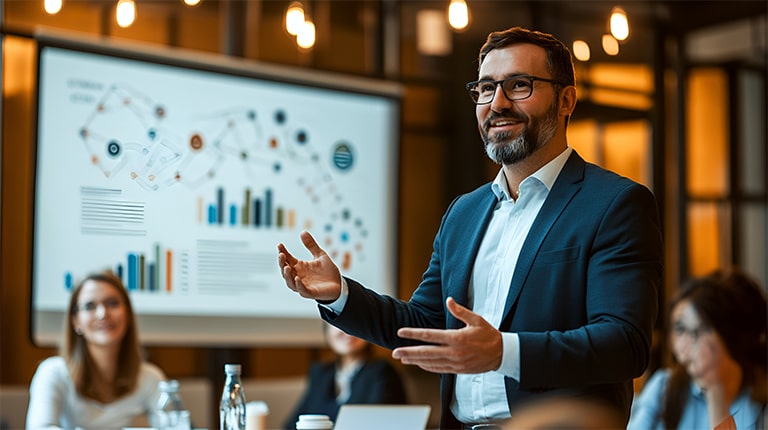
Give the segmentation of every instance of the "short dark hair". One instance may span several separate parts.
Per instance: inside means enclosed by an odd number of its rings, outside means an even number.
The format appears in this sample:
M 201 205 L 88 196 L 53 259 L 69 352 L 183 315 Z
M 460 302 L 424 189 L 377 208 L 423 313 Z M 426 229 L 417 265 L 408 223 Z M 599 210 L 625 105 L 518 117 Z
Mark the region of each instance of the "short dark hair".
M 516 44 L 528 43 L 541 47 L 546 51 L 547 59 L 547 67 L 552 75 L 552 79 L 567 86 L 575 86 L 575 77 L 572 59 L 570 51 L 565 44 L 550 34 L 526 29 L 521 27 L 513 27 L 506 30 L 489 33 L 486 41 L 480 50 L 478 68 L 490 51 Z

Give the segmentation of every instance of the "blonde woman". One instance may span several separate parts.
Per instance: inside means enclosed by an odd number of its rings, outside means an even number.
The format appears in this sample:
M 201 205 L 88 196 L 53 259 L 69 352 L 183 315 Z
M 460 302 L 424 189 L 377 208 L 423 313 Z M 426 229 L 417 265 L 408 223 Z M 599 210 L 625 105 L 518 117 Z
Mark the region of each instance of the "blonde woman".
M 120 279 L 108 271 L 89 275 L 73 289 L 67 313 L 65 336 L 60 355 L 46 359 L 39 366 L 31 382 L 26 425 L 28 429 L 56 428 L 108 429 L 147 425 L 158 398 L 158 382 L 166 378 L 158 367 L 143 360 L 138 339 L 136 322 L 129 297 Z

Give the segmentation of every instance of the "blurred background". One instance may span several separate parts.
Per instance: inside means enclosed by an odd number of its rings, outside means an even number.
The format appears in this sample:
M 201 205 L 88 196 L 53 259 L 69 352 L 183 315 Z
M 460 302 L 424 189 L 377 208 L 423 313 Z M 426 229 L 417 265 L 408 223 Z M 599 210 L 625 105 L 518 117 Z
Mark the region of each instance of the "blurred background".
M 306 0 L 299 2 L 276 0 L 29 0 L 0 0 L 2 31 L 2 288 L 0 315 L 0 390 L 28 385 L 39 360 L 56 353 L 55 348 L 34 346 L 29 336 L 34 137 L 35 52 L 34 31 L 46 28 L 218 54 L 266 63 L 393 81 L 403 86 L 400 130 L 397 258 L 399 298 L 407 299 L 418 283 L 431 253 L 431 244 L 446 206 L 455 196 L 493 178 L 499 168 L 485 158 L 464 83 L 476 79 L 478 51 L 489 32 L 518 25 L 551 33 L 570 46 L 574 54 L 579 102 L 568 128 L 569 142 L 584 158 L 642 183 L 654 190 L 662 216 L 666 247 L 664 288 L 661 294 L 661 315 L 665 314 L 666 300 L 684 278 L 738 265 L 765 286 L 768 279 L 767 115 L 766 98 L 767 17 L 765 1 L 536 1 Z M 224 360 L 242 361 L 245 377 L 255 381 L 303 377 L 310 361 L 330 356 L 326 349 L 293 347 L 213 348 L 152 345 L 146 349 L 148 358 L 162 367 L 169 377 L 211 380 Z M 286 20 L 290 8 L 304 13 L 298 36 L 289 33 Z M 659 340 L 652 367 L 656 368 L 665 360 L 664 342 Z M 123 6 L 134 11 L 133 17 L 116 14 Z M 661 340 L 666 324 L 660 319 L 658 327 Z M 211 381 L 216 393 L 220 381 Z

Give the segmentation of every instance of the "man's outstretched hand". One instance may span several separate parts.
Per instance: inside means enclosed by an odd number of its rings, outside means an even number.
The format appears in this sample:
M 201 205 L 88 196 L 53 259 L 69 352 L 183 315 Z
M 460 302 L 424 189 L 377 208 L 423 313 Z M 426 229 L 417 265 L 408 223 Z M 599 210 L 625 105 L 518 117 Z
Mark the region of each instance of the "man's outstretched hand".
M 425 370 L 437 373 L 474 374 L 498 369 L 501 364 L 503 346 L 501 333 L 480 316 L 469 309 L 456 303 L 453 298 L 448 298 L 446 302 L 448 311 L 467 325 L 459 329 L 443 329 L 400 328 L 397 333 L 399 337 L 426 342 L 430 345 L 410 346 L 397 348 L 392 352 L 393 357 L 405 364 L 416 365 Z
M 288 288 L 298 293 L 303 297 L 310 298 L 323 302 L 333 302 L 341 295 L 341 275 L 339 269 L 328 255 L 317 243 L 310 233 L 302 230 L 300 237 L 304 245 L 313 256 L 313 260 L 299 260 L 292 255 L 282 243 L 278 243 L 278 263 L 283 278 Z

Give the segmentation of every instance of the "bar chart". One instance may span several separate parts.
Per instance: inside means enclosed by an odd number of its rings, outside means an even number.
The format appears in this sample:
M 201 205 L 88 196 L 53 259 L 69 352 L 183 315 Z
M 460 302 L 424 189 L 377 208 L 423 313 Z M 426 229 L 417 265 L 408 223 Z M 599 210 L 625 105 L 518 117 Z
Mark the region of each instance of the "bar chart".
M 246 188 L 239 196 L 229 200 L 227 194 L 223 187 L 216 187 L 215 196 L 207 199 L 203 196 L 197 196 L 197 224 L 214 226 L 218 225 L 223 226 L 271 229 L 296 229 L 296 209 L 288 208 L 275 204 L 274 190 L 266 187 L 261 194 L 256 195 L 250 188 Z

